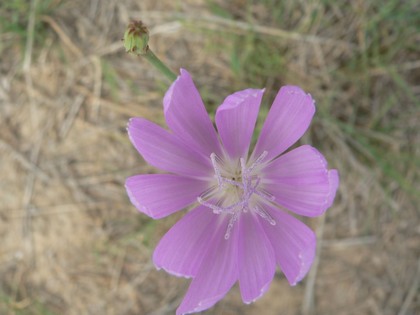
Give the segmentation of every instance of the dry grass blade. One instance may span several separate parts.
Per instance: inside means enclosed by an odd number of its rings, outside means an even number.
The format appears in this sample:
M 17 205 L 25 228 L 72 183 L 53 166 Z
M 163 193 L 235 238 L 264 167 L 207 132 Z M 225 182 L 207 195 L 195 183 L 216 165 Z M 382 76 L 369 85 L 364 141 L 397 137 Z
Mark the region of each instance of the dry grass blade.
M 305 291 L 302 306 L 302 315 L 309 315 L 314 314 L 316 309 L 315 304 L 314 296 L 316 279 L 321 256 L 322 252 L 323 239 L 326 215 L 323 215 L 318 221 L 318 226 L 316 230 L 317 244 L 317 249 L 314 261 L 310 271 L 309 272 L 306 280 Z
M 52 18 L 48 16 L 42 16 L 41 19 L 43 21 L 50 25 L 50 26 L 57 34 L 66 47 L 67 48 L 78 58 L 84 57 L 83 56 L 83 52 L 75 45 L 71 39 L 62 29 L 56 21 Z
M 346 51 L 357 49 L 357 46 L 345 41 L 304 34 L 256 24 L 253 24 L 241 21 L 236 21 L 218 16 L 205 14 L 207 15 L 193 16 L 195 15 L 177 13 L 175 14 L 169 14 L 165 12 L 153 11 L 145 11 L 140 13 L 132 12 L 132 15 L 137 19 L 151 19 L 156 18 L 160 19 L 164 18 L 169 19 L 178 19 L 194 25 L 203 25 L 210 29 L 216 29 L 221 31 L 230 32 L 238 31 L 242 33 L 255 32 L 263 35 L 267 35 L 295 41 L 337 46 Z
M 31 5 L 30 9 L 28 22 L 27 29 L 28 36 L 27 37 L 25 53 L 23 63 L 23 68 L 24 72 L 29 72 L 31 66 L 34 38 L 35 20 L 35 16 L 38 0 L 31 0 Z
M 331 45 L 341 47 L 345 50 L 352 50 L 356 49 L 356 46 L 344 41 L 320 37 L 321 36 L 310 35 L 306 35 L 274 28 L 237 21 L 233 21 L 223 18 L 215 16 L 204 16 L 199 18 L 193 17 L 186 17 L 186 19 L 195 22 L 199 22 L 199 23 L 203 21 L 214 24 L 223 28 L 237 29 L 243 32 L 248 32 L 253 31 L 260 34 L 273 36 L 295 41 L 300 42 L 307 42 L 317 44 Z
M 13 158 L 17 161 L 29 172 L 33 173 L 42 180 L 46 181 L 50 179 L 50 176 L 41 169 L 34 163 L 14 148 L 10 144 L 5 141 L 1 139 L 0 140 L 0 148 L 2 148 L 7 151 L 11 153 Z
M 265 295 L 251 305 L 243 305 L 238 286 L 205 314 L 243 315 L 314 314 L 354 315 L 365 314 L 417 314 L 420 267 L 420 250 L 417 182 L 420 135 L 418 131 L 419 61 L 417 19 L 413 1 L 249 1 L 157 1 L 9 0 L 0 2 L 0 219 L 0 314 L 55 315 L 105 314 L 110 315 L 173 314 L 188 288 L 188 282 L 155 270 L 152 260 L 153 250 L 158 241 L 186 211 L 155 221 L 138 212 L 131 204 L 124 188 L 125 178 L 138 174 L 152 174 L 159 171 L 146 163 L 131 144 L 126 131 L 128 117 L 142 117 L 165 127 L 162 99 L 169 85 L 145 61 L 125 53 L 120 39 L 130 19 L 141 19 L 149 25 L 151 48 L 174 69 L 185 68 L 191 73 L 212 118 L 225 97 L 237 90 L 266 87 L 261 107 L 261 125 L 280 86 L 288 84 L 300 86 L 315 98 L 317 110 L 311 126 L 298 144 L 311 144 L 324 154 L 330 168 L 338 168 L 340 175 L 340 187 L 333 205 L 321 220 L 303 219 L 310 226 L 317 226 L 318 250 L 312 269 L 301 285 L 291 287 L 279 270 Z
M 341 249 L 345 249 L 349 247 L 356 246 L 370 245 L 375 243 L 376 241 L 377 243 L 377 237 L 373 236 L 366 236 L 362 237 L 359 237 L 349 238 L 337 240 L 323 240 L 322 245 L 322 246 L 327 247 Z
M 85 99 L 82 95 L 78 95 L 75 99 L 68 114 L 66 118 L 63 122 L 60 129 L 59 134 L 60 138 L 63 139 L 66 137 L 72 126 L 76 118 Z
M 94 122 L 98 119 L 100 107 L 100 101 L 102 86 L 102 67 L 100 59 L 96 56 L 92 56 L 91 58 L 94 70 L 94 83 L 93 90 L 94 100 L 92 106 L 92 118 Z
M 420 283 L 420 259 L 419 259 L 417 267 L 417 269 L 414 275 L 412 284 L 409 289 L 407 293 L 398 315 L 405 315 L 408 313 L 410 306 L 414 299 L 418 290 Z

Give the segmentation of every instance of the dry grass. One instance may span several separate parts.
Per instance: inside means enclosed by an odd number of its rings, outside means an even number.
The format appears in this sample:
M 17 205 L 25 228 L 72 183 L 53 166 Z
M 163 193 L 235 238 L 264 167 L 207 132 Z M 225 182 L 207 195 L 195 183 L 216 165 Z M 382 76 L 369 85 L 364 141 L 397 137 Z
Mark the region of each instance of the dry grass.
M 29 2 L 15 0 L 0 6 L 1 31 L 0 36 L 0 201 L 0 314 L 127 314 L 173 314 L 189 283 L 154 270 L 151 255 L 156 242 L 181 214 L 155 222 L 138 213 L 130 204 L 123 188 L 124 179 L 131 174 L 156 172 L 138 156 L 126 137 L 125 127 L 129 116 L 141 116 L 162 123 L 161 101 L 168 82 L 144 61 L 123 53 L 120 38 L 130 19 L 142 18 L 152 30 L 151 46 L 173 68 L 185 67 L 192 73 L 211 111 L 232 91 L 249 87 L 267 87 L 265 110 L 281 84 L 299 84 L 314 95 L 318 105 L 317 118 L 303 142 L 315 144 L 324 152 L 331 166 L 340 169 L 341 185 L 336 202 L 323 218 L 308 221 L 318 232 L 320 243 L 317 263 L 302 284 L 291 288 L 279 272 L 266 296 L 251 306 L 242 305 L 237 288 L 207 314 L 335 314 L 420 314 L 419 282 L 420 276 L 420 225 L 418 203 L 420 57 L 417 45 L 420 37 L 408 27 L 420 21 L 413 2 L 379 1 L 284 3 L 279 7 L 275 1 L 232 1 L 229 5 L 221 1 L 81 1 L 33 0 Z

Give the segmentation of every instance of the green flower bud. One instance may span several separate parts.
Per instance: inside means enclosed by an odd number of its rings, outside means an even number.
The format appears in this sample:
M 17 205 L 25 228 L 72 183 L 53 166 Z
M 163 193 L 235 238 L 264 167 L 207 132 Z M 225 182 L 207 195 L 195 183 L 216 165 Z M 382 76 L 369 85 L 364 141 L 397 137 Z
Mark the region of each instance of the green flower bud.
M 148 45 L 149 37 L 149 33 L 147 27 L 140 21 L 132 21 L 128 26 L 124 34 L 124 45 L 126 52 L 133 53 L 139 55 L 145 55 L 149 49 Z

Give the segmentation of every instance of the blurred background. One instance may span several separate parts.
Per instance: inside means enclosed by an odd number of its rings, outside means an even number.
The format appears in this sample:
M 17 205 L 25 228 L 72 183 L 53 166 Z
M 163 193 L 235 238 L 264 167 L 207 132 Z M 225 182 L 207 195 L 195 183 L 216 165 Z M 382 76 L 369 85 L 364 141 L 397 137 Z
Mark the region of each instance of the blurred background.
M 51 315 L 61 314 L 146 315 L 173 314 L 190 282 L 156 271 L 151 261 L 152 252 L 159 239 L 183 213 L 156 222 L 139 213 L 129 202 L 123 184 L 128 175 L 156 172 L 137 153 L 130 143 L 125 130 L 129 116 L 145 117 L 163 125 L 162 98 L 170 83 L 144 60 L 124 52 L 121 39 L 129 20 L 141 18 L 150 28 L 152 49 L 176 72 L 181 66 L 191 73 L 210 113 L 232 92 L 250 87 L 266 89 L 260 119 L 265 115 L 280 86 L 295 83 L 310 92 L 317 102 L 317 112 L 310 129 L 300 142 L 314 145 L 326 156 L 331 168 L 337 168 L 341 175 L 341 184 L 334 204 L 323 217 L 304 221 L 317 232 L 319 240 L 317 258 L 309 275 L 295 287 L 291 287 L 279 271 L 267 294 L 251 306 L 242 305 L 237 286 L 207 314 L 313 315 L 318 314 L 388 314 L 408 315 L 420 314 L 420 213 L 419 209 L 420 121 L 420 8 L 417 1 L 387 0 L 356 1 L 192 0 L 183 1 L 125 0 L 1 0 L 0 8 L 0 314 Z

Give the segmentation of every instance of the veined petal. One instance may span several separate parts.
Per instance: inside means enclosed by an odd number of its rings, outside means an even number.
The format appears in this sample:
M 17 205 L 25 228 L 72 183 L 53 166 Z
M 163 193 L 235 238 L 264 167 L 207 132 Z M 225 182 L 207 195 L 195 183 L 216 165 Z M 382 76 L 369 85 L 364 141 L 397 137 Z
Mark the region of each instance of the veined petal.
M 220 144 L 215 130 L 206 110 L 200 95 L 195 86 L 189 73 L 185 69 L 180 69 L 180 75 L 173 83 L 165 95 L 163 102 L 164 104 L 164 113 L 167 124 L 172 131 L 186 143 L 202 154 L 209 156 L 213 153 L 220 154 Z
M 322 154 L 314 148 L 308 145 L 304 145 L 293 150 L 279 157 L 270 163 L 262 170 L 263 174 L 263 179 L 262 181 L 264 189 L 270 193 L 275 197 L 275 202 L 289 210 L 301 215 L 313 217 L 318 216 L 325 212 L 331 205 L 334 199 L 338 185 L 338 175 L 336 170 L 328 170 L 326 161 Z
M 220 218 L 205 206 L 199 206 L 188 213 L 167 232 L 160 241 L 155 250 L 153 256 L 153 261 L 157 268 L 162 268 L 168 272 L 176 276 L 193 277 L 197 276 L 198 271 L 206 254 L 210 247 L 208 246 L 213 237 L 217 227 L 217 223 Z
M 251 213 L 245 213 L 241 215 L 239 222 L 239 242 L 238 255 L 239 281 L 242 298 L 245 303 L 249 303 L 253 302 L 262 296 L 268 288 L 275 274 L 276 262 L 273 248 L 262 227 L 258 217 L 256 217 Z
M 328 172 L 330 187 L 329 185 L 330 192 L 328 196 L 326 204 L 326 208 L 328 208 L 332 205 L 335 198 L 336 194 L 339 184 L 339 175 L 337 170 L 333 169 Z
M 176 315 L 187 314 L 202 311 L 211 307 L 226 295 L 226 294 L 234 284 L 238 278 L 237 246 L 238 238 L 238 228 L 233 228 L 229 239 L 227 241 L 224 237 L 228 221 L 228 217 L 222 219 L 215 228 L 214 238 L 206 243 L 201 245 L 208 248 L 207 253 L 202 261 L 201 266 L 196 275 L 193 279 L 187 292 L 181 304 L 176 311 Z
M 270 208 L 269 213 L 276 222 L 276 225 L 271 225 L 266 221 L 261 220 L 266 234 L 271 242 L 275 255 L 277 263 L 291 285 L 295 285 L 305 277 L 311 266 L 315 257 L 316 245 L 316 237 L 313 231 L 303 223 L 292 216 L 274 208 Z
M 310 95 L 305 93 L 303 90 L 296 86 L 283 86 L 280 90 L 275 99 L 266 119 L 254 151 L 254 156 L 259 156 L 263 151 L 268 151 L 267 160 L 271 159 L 281 154 L 297 141 L 305 132 L 309 126 L 315 111 L 314 101 Z
M 212 167 L 210 159 L 198 153 L 189 147 L 175 135 L 171 134 L 159 126 L 147 120 L 140 118 L 133 118 L 129 120 L 128 133 L 131 141 L 138 151 L 149 164 L 166 171 L 189 177 L 204 178 L 210 177 L 212 173 Z
M 227 97 L 217 110 L 215 119 L 218 131 L 225 148 L 231 158 L 247 157 L 249 147 L 257 118 L 261 101 L 264 91 L 265 90 L 248 89 L 237 92 Z
M 208 182 L 171 174 L 147 174 L 145 175 L 138 175 L 127 178 L 125 185 L 128 195 L 133 204 L 140 211 L 155 219 L 161 218 L 171 214 L 197 201 L 198 196 L 207 189 Z

